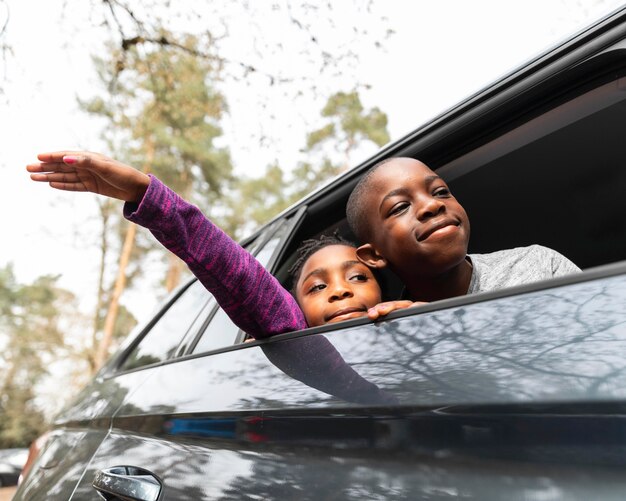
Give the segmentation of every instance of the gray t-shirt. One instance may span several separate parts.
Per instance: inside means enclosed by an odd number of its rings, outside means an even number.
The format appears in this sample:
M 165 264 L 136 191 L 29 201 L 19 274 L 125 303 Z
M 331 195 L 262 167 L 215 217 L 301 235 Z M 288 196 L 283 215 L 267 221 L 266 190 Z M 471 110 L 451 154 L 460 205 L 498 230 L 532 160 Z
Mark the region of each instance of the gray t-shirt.
M 538 245 L 530 246 L 504 250 L 486 254 L 472 254 L 468 256 L 473 266 L 472 276 L 468 290 L 468 294 L 495 290 L 548 279 L 582 271 L 577 266 L 565 257 L 552 249 Z

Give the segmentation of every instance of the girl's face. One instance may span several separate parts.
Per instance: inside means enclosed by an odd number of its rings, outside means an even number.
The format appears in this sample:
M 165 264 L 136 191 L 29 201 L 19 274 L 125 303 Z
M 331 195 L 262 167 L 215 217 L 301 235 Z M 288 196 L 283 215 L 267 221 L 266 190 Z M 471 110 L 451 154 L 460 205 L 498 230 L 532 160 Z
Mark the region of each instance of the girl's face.
M 347 320 L 367 315 L 368 309 L 381 302 L 381 290 L 370 269 L 358 260 L 355 247 L 340 245 L 330 245 L 317 251 L 308 258 L 303 267 L 298 281 L 296 285 L 296 298 L 310 327 Z

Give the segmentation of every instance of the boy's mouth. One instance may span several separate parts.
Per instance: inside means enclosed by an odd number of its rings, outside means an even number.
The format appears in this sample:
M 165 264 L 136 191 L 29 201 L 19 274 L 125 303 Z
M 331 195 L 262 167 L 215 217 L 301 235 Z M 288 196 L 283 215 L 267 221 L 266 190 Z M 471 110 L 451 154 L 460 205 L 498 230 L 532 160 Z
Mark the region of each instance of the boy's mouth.
M 460 222 L 456 220 L 445 220 L 430 225 L 423 231 L 417 235 L 417 241 L 421 242 L 427 239 L 436 233 L 441 235 L 446 234 L 454 230 L 460 226 Z
M 342 317 L 349 317 L 347 316 L 354 317 L 362 315 L 353 315 L 356 313 L 365 314 L 367 310 L 362 307 L 348 307 L 336 311 L 331 314 L 325 318 L 326 323 L 336 320 L 348 320 Z

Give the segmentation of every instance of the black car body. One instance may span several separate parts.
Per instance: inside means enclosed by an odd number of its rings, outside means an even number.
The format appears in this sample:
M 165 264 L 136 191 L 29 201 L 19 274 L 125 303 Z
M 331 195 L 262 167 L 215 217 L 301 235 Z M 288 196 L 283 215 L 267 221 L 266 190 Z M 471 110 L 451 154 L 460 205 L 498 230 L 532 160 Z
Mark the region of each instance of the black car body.
M 626 167 L 626 7 L 542 55 L 418 129 L 293 206 L 242 243 L 283 282 L 301 240 L 335 229 L 346 233 L 345 203 L 358 178 L 375 163 L 390 156 L 419 157 L 443 176 L 472 219 L 471 253 L 479 253 L 539 243 L 563 253 L 585 271 L 580 274 L 498 291 L 450 299 L 396 312 L 377 324 L 361 318 L 248 343 L 201 286 L 192 280 L 170 297 L 156 317 L 136 331 L 69 408 L 58 417 L 45 447 L 16 493 L 15 501 L 98 499 L 93 485 L 126 499 L 198 500 L 203 499 L 516 499 L 621 500 L 626 496 Z M 341 379 L 325 354 L 336 351 L 352 375 Z M 385 287 L 397 296 L 401 286 L 389 275 Z
M 20 448 L 14 448 L 10 449 L 4 449 L 0 450 L 0 487 L 12 486 L 17 485 L 20 474 L 28 456 L 28 449 Z

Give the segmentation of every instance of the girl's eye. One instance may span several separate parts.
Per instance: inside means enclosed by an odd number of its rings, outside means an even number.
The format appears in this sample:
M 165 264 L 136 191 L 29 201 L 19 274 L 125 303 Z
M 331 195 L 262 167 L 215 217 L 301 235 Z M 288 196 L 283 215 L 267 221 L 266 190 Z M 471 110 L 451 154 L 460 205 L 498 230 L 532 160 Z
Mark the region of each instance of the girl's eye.
M 409 204 L 406 202 L 400 202 L 392 207 L 387 216 L 391 216 L 395 215 L 400 214 L 406 210 L 408 208 Z
M 445 197 L 452 195 L 451 194 L 450 190 L 446 187 L 442 187 L 437 189 L 434 191 L 434 196 L 438 196 Z
M 326 284 L 321 283 L 319 284 L 315 284 L 310 287 L 308 291 L 308 293 L 312 293 L 320 291 L 326 288 Z

